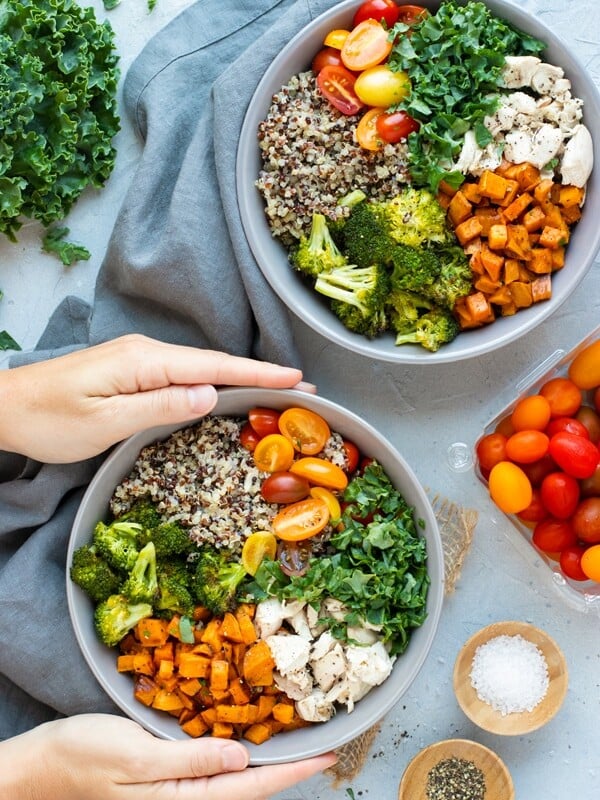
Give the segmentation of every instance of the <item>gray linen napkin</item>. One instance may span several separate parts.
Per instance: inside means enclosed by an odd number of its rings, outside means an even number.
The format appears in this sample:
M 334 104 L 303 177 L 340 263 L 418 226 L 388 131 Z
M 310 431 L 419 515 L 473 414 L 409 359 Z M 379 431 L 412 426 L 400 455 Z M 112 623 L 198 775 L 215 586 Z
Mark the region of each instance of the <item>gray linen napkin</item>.
M 34 353 L 14 358 L 13 365 L 54 355 L 135 331 L 169 341 L 219 349 L 294 365 L 299 363 L 287 314 L 259 271 L 242 233 L 235 191 L 235 165 L 238 136 L 248 104 L 263 71 L 288 39 L 336 0 L 247 0 L 204 0 L 190 7 L 153 38 L 129 70 L 124 87 L 125 104 L 144 142 L 142 157 L 122 207 L 99 274 L 93 308 L 71 296 L 57 308 Z M 65 555 L 72 521 L 82 494 L 102 459 L 67 466 L 43 465 L 0 452 L 0 738 L 10 737 L 49 718 L 87 711 L 116 711 L 81 657 L 70 623 L 65 596 Z

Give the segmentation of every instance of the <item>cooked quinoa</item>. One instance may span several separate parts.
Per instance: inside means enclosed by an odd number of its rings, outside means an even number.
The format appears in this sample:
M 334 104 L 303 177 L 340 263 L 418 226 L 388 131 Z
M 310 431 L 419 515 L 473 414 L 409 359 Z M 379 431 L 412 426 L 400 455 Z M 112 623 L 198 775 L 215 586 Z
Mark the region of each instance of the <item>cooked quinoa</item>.
M 381 150 L 373 152 L 360 147 L 355 141 L 354 133 L 359 117 L 345 115 L 333 108 L 320 92 L 313 71 L 307 71 L 295 76 L 274 95 L 266 119 L 259 124 L 258 136 L 263 165 L 256 184 L 266 203 L 266 214 L 272 233 L 288 246 L 309 230 L 313 211 L 335 218 L 344 212 L 337 206 L 338 200 L 353 190 L 361 189 L 372 198 L 382 200 L 398 193 L 400 186 L 408 181 L 406 144 L 384 145 Z
M 147 446 L 140 453 L 130 473 L 116 488 L 110 501 L 110 510 L 115 517 L 125 513 L 140 498 L 149 498 L 165 518 L 178 521 L 189 529 L 191 539 L 199 544 L 206 543 L 227 547 L 238 553 L 243 542 L 252 532 L 269 528 L 279 505 L 266 503 L 260 493 L 261 484 L 268 475 L 255 467 L 252 454 L 240 444 L 240 431 L 246 419 L 214 415 L 205 417 L 201 422 L 175 432 L 166 439 Z M 343 438 L 335 432 L 324 447 L 323 456 L 344 468 Z

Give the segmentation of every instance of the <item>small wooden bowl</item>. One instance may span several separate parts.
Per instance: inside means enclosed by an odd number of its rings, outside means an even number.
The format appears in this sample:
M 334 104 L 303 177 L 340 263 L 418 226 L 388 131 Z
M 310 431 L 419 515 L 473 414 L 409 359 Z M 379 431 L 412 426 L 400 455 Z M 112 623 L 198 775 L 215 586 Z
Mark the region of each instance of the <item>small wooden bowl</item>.
M 470 720 L 483 729 L 489 732 L 502 735 L 519 735 L 531 732 L 541 727 L 554 717 L 561 706 L 567 691 L 568 679 L 568 672 L 564 655 L 556 643 L 547 633 L 528 623 L 517 621 L 506 621 L 494 623 L 482 629 L 471 637 L 462 648 L 455 663 L 453 678 L 454 689 L 459 705 Z M 501 635 L 513 636 L 518 634 L 538 647 L 544 656 L 548 669 L 549 686 L 545 696 L 532 711 L 509 713 L 503 715 L 489 704 L 479 699 L 470 679 L 472 664 L 476 649 L 491 639 Z
M 473 762 L 484 774 L 486 790 L 485 797 L 491 799 L 514 800 L 515 796 L 512 778 L 506 766 L 498 755 L 483 745 L 473 741 L 462 739 L 448 739 L 433 744 L 418 753 L 408 765 L 402 777 L 397 800 L 427 800 L 426 790 L 428 773 L 440 761 L 454 757 Z

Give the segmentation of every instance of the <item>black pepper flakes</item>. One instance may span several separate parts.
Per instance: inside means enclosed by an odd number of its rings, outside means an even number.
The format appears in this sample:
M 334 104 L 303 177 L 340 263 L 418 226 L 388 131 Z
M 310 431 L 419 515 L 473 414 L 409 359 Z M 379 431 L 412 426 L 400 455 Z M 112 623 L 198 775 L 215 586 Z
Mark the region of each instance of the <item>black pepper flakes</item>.
M 470 760 L 454 757 L 439 761 L 427 774 L 426 795 L 427 800 L 484 800 L 486 791 L 484 774 L 476 764 Z

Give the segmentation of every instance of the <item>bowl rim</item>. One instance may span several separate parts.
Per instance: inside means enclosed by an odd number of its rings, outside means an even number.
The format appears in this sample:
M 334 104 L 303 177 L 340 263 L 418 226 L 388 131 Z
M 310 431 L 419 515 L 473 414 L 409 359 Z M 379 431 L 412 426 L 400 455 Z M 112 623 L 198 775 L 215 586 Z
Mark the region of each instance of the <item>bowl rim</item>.
M 302 405 L 324 415 L 334 430 L 344 434 L 344 427 L 359 426 L 360 434 L 355 440 L 360 449 L 362 440 L 375 440 L 384 452 L 383 465 L 397 485 L 394 473 L 400 474 L 410 487 L 410 503 L 425 522 L 424 534 L 427 540 L 430 583 L 427 601 L 427 617 L 423 625 L 411 634 L 417 648 L 408 667 L 401 667 L 402 655 L 396 661 L 394 668 L 400 665 L 397 681 L 388 683 L 389 679 L 371 691 L 372 701 L 361 706 L 369 696 L 357 704 L 346 725 L 346 714 L 341 712 L 328 723 L 335 723 L 335 741 L 319 733 L 326 728 L 317 725 L 280 735 L 270 740 L 273 753 L 269 754 L 264 747 L 243 741 L 250 754 L 250 766 L 283 763 L 321 754 L 343 745 L 377 723 L 396 703 L 413 682 L 428 656 L 436 634 L 441 614 L 444 592 L 443 552 L 439 527 L 427 494 L 403 456 L 377 429 L 350 410 L 322 397 L 295 390 L 229 387 L 218 390 L 218 402 L 212 414 L 244 415 L 231 409 L 259 405 L 283 408 L 293 405 Z M 89 540 L 90 527 L 106 512 L 108 497 L 119 481 L 127 474 L 142 447 L 175 431 L 196 424 L 202 417 L 188 422 L 154 427 L 134 435 L 116 447 L 96 472 L 82 498 L 73 523 L 66 555 L 66 590 L 69 613 L 77 641 L 85 661 L 103 690 L 125 714 L 159 737 L 167 739 L 188 739 L 174 718 L 147 707 L 134 700 L 130 676 L 117 674 L 113 649 L 103 646 L 93 633 L 92 602 L 69 578 L 69 567 L 74 549 Z M 289 747 L 283 746 L 284 736 Z M 100 506 L 105 510 L 98 515 Z
M 290 39 L 269 64 L 259 81 L 246 110 L 239 137 L 235 171 L 236 190 L 243 232 L 251 252 L 264 277 L 286 307 L 303 322 L 327 340 L 359 355 L 399 364 L 433 364 L 450 363 L 483 355 L 515 342 L 548 318 L 566 301 L 590 269 L 600 248 L 600 229 L 591 218 L 593 213 L 584 214 L 574 230 L 567 253 L 567 269 L 575 277 L 569 284 L 564 269 L 553 275 L 552 299 L 520 311 L 511 317 L 498 318 L 493 324 L 471 331 L 464 331 L 451 343 L 432 353 L 417 345 L 395 346 L 390 332 L 372 340 L 347 330 L 326 306 L 324 300 L 294 275 L 287 261 L 284 247 L 272 236 L 264 212 L 264 201 L 254 184 L 260 168 L 260 156 L 256 133 L 259 123 L 265 116 L 272 96 L 299 68 L 287 70 L 287 78 L 283 77 L 282 70 L 304 40 L 319 42 L 318 32 L 333 20 L 351 20 L 352 11 L 360 4 L 360 0 L 343 0 L 313 19 Z M 562 58 L 549 58 L 549 62 L 561 66 L 572 83 L 574 96 L 582 97 L 580 86 L 584 88 L 584 121 L 590 131 L 600 128 L 600 91 L 579 58 L 569 51 L 561 38 L 536 17 L 508 0 L 486 0 L 487 7 L 498 16 L 509 15 L 511 24 L 543 39 L 547 44 L 546 52 L 560 51 Z M 600 173 L 597 165 L 588 181 L 586 204 L 592 199 L 600 205 Z M 600 163 L 600 137 L 594 137 L 594 163 Z M 439 6 L 438 0 L 423 0 L 422 4 L 432 9 Z M 590 244 L 584 250 L 583 241 L 584 232 Z

